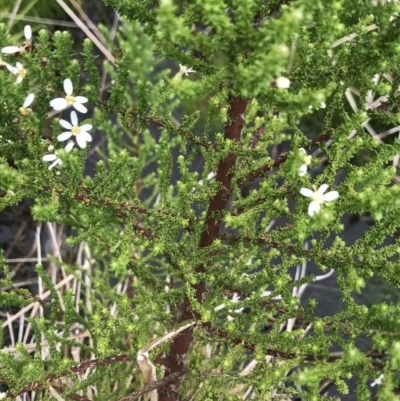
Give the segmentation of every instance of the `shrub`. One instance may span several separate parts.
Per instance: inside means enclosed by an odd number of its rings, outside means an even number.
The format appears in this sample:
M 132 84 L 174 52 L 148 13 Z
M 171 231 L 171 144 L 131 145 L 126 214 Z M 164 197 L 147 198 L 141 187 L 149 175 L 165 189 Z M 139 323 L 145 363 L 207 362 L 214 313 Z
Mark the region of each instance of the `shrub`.
M 3 53 L 0 75 L 0 209 L 9 208 L 28 198 L 34 202 L 31 210 L 34 220 L 53 230 L 51 223 L 69 226 L 73 230 L 59 252 L 47 259 L 56 272 L 52 276 L 40 258 L 36 267 L 41 295 L 14 287 L 11 272 L 3 254 L 1 285 L 9 289 L 0 293 L 0 305 L 20 309 L 2 324 L 13 334 L 17 318 L 32 309 L 31 317 L 19 326 L 27 338 L 14 346 L 3 336 L 0 377 L 9 387 L 6 397 L 11 398 L 36 390 L 46 399 L 52 396 L 102 400 L 135 399 L 148 392 L 152 400 L 276 400 L 281 399 L 328 400 L 331 389 L 346 395 L 351 377 L 356 378 L 358 399 L 369 400 L 377 387 L 379 400 L 397 400 L 399 389 L 400 337 L 398 333 L 399 303 L 380 300 L 368 307 L 358 298 L 375 278 L 395 292 L 400 285 L 399 262 L 400 192 L 398 170 L 399 140 L 390 135 L 399 131 L 399 5 L 393 2 L 362 0 L 275 0 L 127 1 L 105 0 L 106 5 L 114 7 L 122 17 L 117 46 L 105 67 L 111 79 L 106 92 L 100 90 L 100 72 L 91 40 L 85 39 L 81 56 L 74 53 L 71 34 L 57 31 L 52 37 L 43 29 L 31 38 L 27 29 L 24 44 L 10 43 L 4 24 L 0 26 L 0 43 Z M 334 276 L 342 304 L 336 313 L 320 313 L 316 299 L 304 300 L 304 292 L 314 282 Z M 370 219 L 370 225 L 350 244 L 343 239 L 348 215 Z M 98 147 L 94 174 L 87 174 L 88 160 L 98 138 L 105 138 L 106 147 Z M 77 251 L 77 260 L 68 259 L 67 244 Z M 109 31 L 101 30 L 112 48 Z M 307 275 L 307 264 L 316 268 Z

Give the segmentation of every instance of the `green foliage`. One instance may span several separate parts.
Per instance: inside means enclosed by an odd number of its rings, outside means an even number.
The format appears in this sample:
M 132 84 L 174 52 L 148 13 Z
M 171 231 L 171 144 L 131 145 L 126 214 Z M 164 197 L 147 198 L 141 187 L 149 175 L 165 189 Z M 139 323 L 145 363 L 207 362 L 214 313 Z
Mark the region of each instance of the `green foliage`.
M 74 53 L 74 40 L 69 32 L 36 32 L 30 45 L 7 35 L 6 25 L 0 23 L 0 48 L 17 44 L 26 50 L 4 55 L 0 70 L 0 209 L 15 206 L 24 199 L 32 200 L 31 214 L 36 222 L 55 222 L 73 228 L 66 244 L 85 248 L 85 263 L 67 263 L 59 256 L 48 260 L 62 272 L 63 279 L 74 279 L 74 290 L 60 290 L 39 262 L 35 269 L 39 281 L 49 291 L 48 300 L 35 298 L 27 290 L 15 288 L 5 258 L 1 255 L 0 306 L 23 308 L 33 302 L 40 305 L 41 317 L 29 319 L 35 339 L 33 357 L 22 342 L 0 353 L 0 379 L 8 383 L 10 398 L 39 387 L 45 400 L 50 382 L 69 376 L 63 383 L 64 397 L 97 387 L 93 399 L 113 400 L 132 392 L 131 379 L 135 390 L 149 384 L 134 361 L 154 361 L 158 376 L 181 375 L 157 390 L 160 400 L 239 400 L 250 387 L 253 400 L 285 399 L 326 400 L 323 384 L 330 380 L 340 394 L 349 394 L 349 378 L 356 377 L 359 400 L 371 399 L 371 382 L 383 374 L 384 385 L 378 383 L 378 400 L 397 400 L 400 384 L 399 302 L 382 299 L 367 308 L 356 297 L 368 292 L 373 279 L 399 291 L 399 266 L 400 190 L 398 184 L 399 139 L 371 132 L 372 124 L 381 133 L 398 125 L 400 48 L 393 38 L 399 38 L 398 3 L 327 0 L 267 1 L 255 0 L 103 1 L 116 8 L 122 18 L 115 46 L 106 27 L 99 27 L 117 60 L 105 66 L 111 81 L 105 95 L 100 90 L 100 76 L 92 43 L 85 39 L 81 56 Z M 333 271 L 343 306 L 335 314 L 317 314 L 317 300 L 302 301 L 302 292 L 317 279 L 301 267 L 312 261 L 321 272 L 318 278 Z M 349 214 L 372 219 L 369 228 L 351 245 L 345 244 L 343 217 Z M 94 144 L 104 135 L 107 146 L 97 149 L 98 160 L 92 177 L 84 172 Z M 79 122 L 74 124 L 73 107 L 60 114 L 53 99 L 75 106 Z M 76 145 L 71 149 L 60 141 L 67 130 Z M 90 339 L 86 344 L 69 335 L 79 330 Z M 31 105 L 23 105 L 29 92 L 36 95 Z M 350 92 L 359 94 L 353 105 L 347 101 Z M 372 94 L 381 98 L 378 105 L 368 100 Z M 41 357 L 46 346 L 52 358 Z M 3 333 L 2 347 L 10 347 Z M 369 350 L 359 344 L 367 338 Z M 84 362 L 77 364 L 76 349 Z M 91 112 L 82 114 L 84 102 Z M 85 371 L 80 381 L 75 374 Z M 372 81 L 377 73 L 381 81 Z

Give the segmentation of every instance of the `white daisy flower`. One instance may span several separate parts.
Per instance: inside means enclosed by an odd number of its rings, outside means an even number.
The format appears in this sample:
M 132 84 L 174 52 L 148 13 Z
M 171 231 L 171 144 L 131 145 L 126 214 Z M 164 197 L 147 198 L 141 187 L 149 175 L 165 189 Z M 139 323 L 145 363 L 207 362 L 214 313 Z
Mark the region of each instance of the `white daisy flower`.
M 11 46 L 7 46 L 3 48 L 2 47 L 1 52 L 4 54 L 14 54 L 19 52 L 21 53 L 25 52 L 25 47 Z M 24 35 L 26 40 L 25 45 L 29 44 L 32 37 L 32 31 L 30 25 L 26 25 L 24 28 Z
M 0 395 L 0 400 L 5 398 L 6 397 L 6 393 L 5 392 L 1 392 Z
M 312 199 L 308 209 L 308 213 L 311 217 L 315 214 L 320 213 L 321 205 L 339 198 L 339 193 L 336 191 L 331 191 L 325 194 L 326 190 L 328 189 L 329 185 L 323 183 L 317 190 L 315 186 L 313 190 L 306 188 L 301 188 L 300 192 L 303 196 L 308 197 Z
M 57 165 L 61 165 L 62 163 L 61 159 L 58 158 L 58 152 L 57 150 L 53 153 L 55 154 L 50 154 L 43 156 L 42 160 L 46 162 L 54 162 L 47 168 L 50 170 Z M 70 152 L 74 146 L 74 144 L 73 142 L 69 142 L 66 146 L 65 148 L 66 152 Z M 53 150 L 53 146 L 51 144 L 48 149 L 49 151 Z
M 312 156 L 307 154 L 306 150 L 304 148 L 300 148 L 299 150 L 302 155 L 304 164 L 300 166 L 299 172 L 299 176 L 302 177 L 306 175 L 308 167 L 311 164 Z
M 384 375 L 382 374 L 376 379 L 375 380 L 373 383 L 372 382 L 370 386 L 373 387 L 376 385 L 382 385 L 382 382 L 384 378 Z
M 32 109 L 28 107 L 32 104 L 32 103 L 35 97 L 35 94 L 31 93 L 30 92 L 24 101 L 23 105 L 19 109 L 22 115 L 27 116 L 31 114 L 32 113 Z
M 189 68 L 180 64 L 179 63 L 180 69 L 179 74 L 188 76 L 189 73 L 195 73 L 196 71 L 191 68 Z
M 87 113 L 87 108 L 82 104 L 87 102 L 89 100 L 85 97 L 81 96 L 72 96 L 73 91 L 73 87 L 71 79 L 64 79 L 64 84 L 63 84 L 66 95 L 64 98 L 57 98 L 50 101 L 50 106 L 55 110 L 59 111 L 64 109 L 70 106 L 74 107 L 76 110 L 82 113 Z
M 21 83 L 27 72 L 26 70 L 20 62 L 17 62 L 15 67 L 12 66 L 8 64 L 6 64 L 7 69 L 12 73 L 15 75 L 17 75 L 17 78 L 16 83 Z
M 71 115 L 71 123 L 65 120 L 61 119 L 59 125 L 71 131 L 63 132 L 57 137 L 58 141 L 64 141 L 68 139 L 72 136 L 76 136 L 76 140 L 78 145 L 82 149 L 86 147 L 86 143 L 92 141 L 92 136 L 87 132 L 93 128 L 91 124 L 85 124 L 80 127 L 78 124 L 78 118 L 76 112 L 72 110 Z

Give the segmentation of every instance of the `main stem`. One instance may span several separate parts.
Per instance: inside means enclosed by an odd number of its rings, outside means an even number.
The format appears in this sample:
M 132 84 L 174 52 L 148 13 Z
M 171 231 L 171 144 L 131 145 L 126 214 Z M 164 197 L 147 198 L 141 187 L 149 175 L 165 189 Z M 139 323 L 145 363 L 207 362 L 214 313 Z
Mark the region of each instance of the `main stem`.
M 198 246 L 200 248 L 204 248 L 210 246 L 219 235 L 222 222 L 221 217 L 227 205 L 232 189 L 232 182 L 234 174 L 234 169 L 237 159 L 237 155 L 232 152 L 219 162 L 215 180 L 220 183 L 220 189 L 210 201 L 205 221 L 205 227 L 201 235 Z M 165 365 L 167 369 L 165 376 L 181 371 L 184 367 L 184 362 L 190 347 L 193 340 L 193 328 L 189 328 L 173 339 L 170 345 L 170 350 L 169 354 L 165 359 Z M 244 123 L 243 117 L 250 99 L 232 98 L 230 104 L 228 111 L 229 120 L 228 125 L 225 127 L 224 138 L 240 144 L 241 133 Z M 179 393 L 182 381 L 182 377 L 178 377 L 167 385 L 163 387 L 159 390 L 159 401 L 177 401 L 181 400 Z M 186 296 L 184 302 L 180 305 L 178 323 L 195 318 L 199 318 L 198 314 L 191 309 L 189 300 Z M 202 303 L 207 283 L 203 280 L 195 286 L 197 301 Z M 200 265 L 196 268 L 196 272 L 201 273 L 205 271 L 204 265 Z

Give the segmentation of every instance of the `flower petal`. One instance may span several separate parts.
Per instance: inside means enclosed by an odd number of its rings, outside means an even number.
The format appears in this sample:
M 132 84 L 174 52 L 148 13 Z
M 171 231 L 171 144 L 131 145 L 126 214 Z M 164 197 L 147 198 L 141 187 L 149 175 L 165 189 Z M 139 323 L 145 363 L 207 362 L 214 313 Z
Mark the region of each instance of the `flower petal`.
M 72 129 L 73 126 L 67 121 L 63 119 L 59 119 L 61 120 L 59 122 L 61 126 L 67 129 Z
M 23 79 L 23 77 L 22 76 L 18 76 L 16 82 L 17 83 L 21 83 Z
M 325 193 L 329 186 L 328 184 L 323 184 L 318 188 L 317 192 L 322 195 L 323 194 Z
M 50 106 L 54 108 L 53 109 L 58 111 L 67 108 L 68 106 L 67 100 L 63 98 L 57 98 L 50 101 Z
M 42 157 L 43 162 L 44 161 L 53 161 L 58 158 L 57 157 L 55 154 L 54 154 L 49 154 Z
M 82 96 L 77 96 L 73 98 L 75 99 L 75 101 L 79 103 L 84 103 L 88 102 L 88 99 L 86 97 Z
M 18 70 L 19 70 L 23 69 L 23 65 L 19 62 L 16 62 L 16 66 Z
M 306 166 L 305 164 L 301 166 L 299 170 L 299 176 L 302 177 L 306 175 L 307 173 L 307 164 Z
M 35 98 L 35 94 L 31 93 L 30 92 L 26 98 L 23 104 L 23 107 L 26 108 L 29 106 L 30 106 L 34 99 Z
M 290 86 L 290 80 L 288 78 L 284 77 L 279 77 L 275 79 L 276 86 L 277 88 L 286 89 L 288 89 Z
M 16 46 L 7 46 L 3 48 L 2 47 L 1 52 L 4 54 L 13 54 L 18 52 L 19 50 L 20 49 Z
M 54 167 L 59 164 L 61 164 L 61 160 L 60 159 L 56 159 L 48 168 L 50 170 Z
M 384 376 L 382 373 L 376 380 L 375 378 L 375 381 L 373 383 L 372 382 L 370 386 L 373 387 L 376 385 L 382 385 L 382 383 Z
M 76 127 L 77 125 L 78 127 L 78 119 L 77 115 L 75 111 L 71 111 L 71 114 L 70 114 L 72 126 Z
M 336 191 L 331 191 L 323 195 L 323 200 L 326 201 L 331 201 L 335 200 L 339 198 L 339 193 Z
M 77 111 L 78 111 L 82 113 L 87 113 L 88 109 L 83 105 L 81 103 L 75 102 L 74 101 L 73 106 Z
M 318 202 L 314 201 L 312 201 L 309 206 L 308 210 L 308 214 L 312 217 L 314 214 L 319 213 L 320 209 L 320 204 Z
M 92 141 L 92 137 L 88 132 L 82 131 L 81 132 L 78 136 L 83 137 L 86 142 L 90 142 Z
M 77 143 L 79 147 L 83 149 L 86 148 L 86 143 L 85 138 L 81 135 L 83 134 L 80 134 L 76 136 Z
M 18 71 L 16 68 L 8 64 L 6 64 L 6 67 L 11 73 L 16 74 Z
M 74 146 L 74 143 L 73 142 L 69 142 L 65 147 L 66 152 L 70 152 Z
M 94 127 L 90 124 L 85 124 L 80 127 L 81 131 L 88 131 L 92 129 Z
M 24 28 L 24 35 L 26 39 L 27 40 L 29 41 L 30 40 L 32 36 L 32 32 L 31 27 L 30 25 L 26 25 Z
M 70 138 L 72 135 L 72 133 L 70 132 L 64 132 L 59 135 L 58 134 L 57 140 L 61 142 L 66 140 Z
M 307 188 L 302 187 L 304 188 L 301 188 L 300 192 L 303 196 L 308 197 L 312 197 L 314 195 L 314 191 L 311 190 Z
M 65 79 L 63 83 L 64 90 L 67 95 L 72 95 L 73 91 L 73 87 L 71 79 L 67 78 L 69 79 Z
M 63 98 L 54 98 L 56 99 L 52 99 L 49 103 L 51 106 L 60 99 L 62 99 L 67 100 Z

